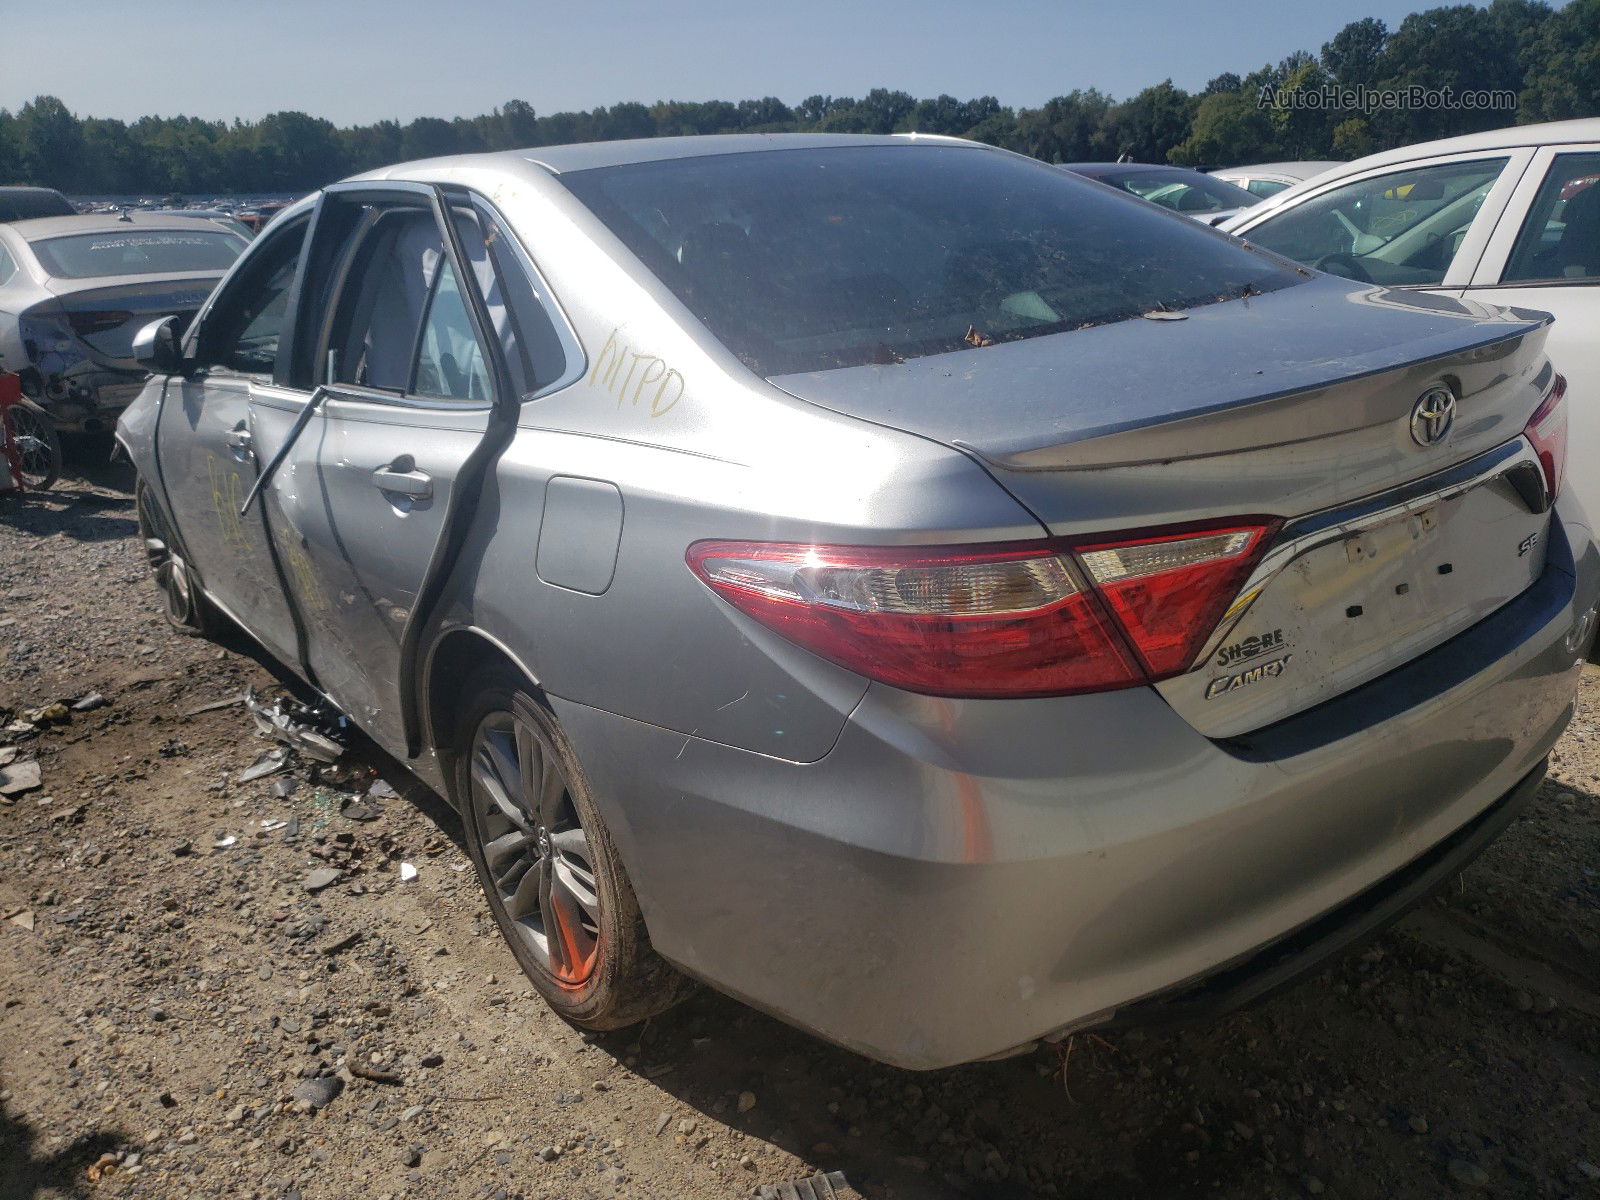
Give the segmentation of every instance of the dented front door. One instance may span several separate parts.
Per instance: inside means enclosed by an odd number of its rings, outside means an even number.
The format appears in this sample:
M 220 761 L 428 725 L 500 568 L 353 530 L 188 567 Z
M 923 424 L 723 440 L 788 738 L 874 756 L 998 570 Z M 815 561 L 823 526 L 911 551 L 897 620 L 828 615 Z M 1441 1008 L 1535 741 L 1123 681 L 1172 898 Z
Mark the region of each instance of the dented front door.
M 157 445 L 162 479 L 181 538 L 209 596 L 278 659 L 291 665 L 299 661 L 294 620 L 270 546 L 261 510 L 240 511 L 264 460 L 248 426 L 252 397 L 263 390 L 303 399 L 304 393 L 272 384 L 281 367 L 279 348 L 307 223 L 302 218 L 264 235 L 261 246 L 208 304 L 196 334 L 196 365 L 188 378 L 172 380 L 162 407 Z

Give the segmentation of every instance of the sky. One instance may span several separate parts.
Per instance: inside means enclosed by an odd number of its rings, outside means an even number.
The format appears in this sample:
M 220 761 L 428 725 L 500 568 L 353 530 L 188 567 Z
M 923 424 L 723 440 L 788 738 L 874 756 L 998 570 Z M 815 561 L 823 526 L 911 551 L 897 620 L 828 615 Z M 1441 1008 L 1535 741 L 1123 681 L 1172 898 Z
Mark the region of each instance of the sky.
M 1005 105 L 1032 106 L 1075 88 L 1096 87 L 1120 99 L 1165 77 L 1192 91 L 1222 71 L 1246 72 L 1299 48 L 1314 52 L 1348 21 L 1375 15 L 1394 28 L 1410 10 L 1438 4 L 1384 0 L 1098 0 L 784 0 L 727 0 L 516 2 L 509 0 L 229 0 L 74 0 L 69 4 L 0 0 L 7 52 L 0 76 L 0 107 L 14 110 L 39 93 L 55 94 L 77 115 L 130 119 L 149 114 L 253 119 L 277 110 L 301 110 L 342 125 L 421 116 L 472 116 L 513 98 L 529 101 L 540 114 L 628 101 L 739 99 L 773 95 L 792 104 L 814 93 L 859 96 L 877 85 L 924 95 L 995 96 Z

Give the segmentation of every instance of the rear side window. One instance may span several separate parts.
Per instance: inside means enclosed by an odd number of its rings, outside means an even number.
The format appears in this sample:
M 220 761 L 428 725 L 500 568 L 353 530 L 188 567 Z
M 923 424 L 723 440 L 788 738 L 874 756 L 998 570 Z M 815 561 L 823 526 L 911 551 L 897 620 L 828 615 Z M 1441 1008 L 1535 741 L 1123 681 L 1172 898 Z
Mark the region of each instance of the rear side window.
M 517 394 L 526 397 L 559 380 L 567 371 L 567 355 L 550 314 L 550 301 L 523 251 L 500 217 L 476 198 L 452 198 L 451 209 L 468 267 L 475 278 Z
M 112 231 L 47 238 L 31 242 L 33 252 L 47 272 L 57 278 L 81 278 L 186 272 L 191 271 L 218 272 L 228 269 L 246 247 L 246 240 L 232 233 L 195 230 L 156 231 L 147 229 L 135 232 Z
M 1270 259 L 1198 226 L 1129 202 L 1066 171 L 1009 154 L 968 147 L 911 145 L 766 151 L 639 163 L 567 173 L 560 180 L 609 226 L 723 343 L 763 376 L 818 370 L 941 353 L 1127 319 L 1153 309 L 1193 307 L 1287 286 L 1299 278 Z
M 1288 184 L 1279 180 L 1253 179 L 1246 184 L 1246 190 L 1261 198 L 1269 197 L 1287 189 Z
M 1600 281 L 1600 153 L 1562 154 L 1555 158 L 1532 205 L 1501 282 L 1566 281 Z
M 4 246 L 0 246 L 0 285 L 6 284 L 18 272 L 17 264 L 9 252 Z

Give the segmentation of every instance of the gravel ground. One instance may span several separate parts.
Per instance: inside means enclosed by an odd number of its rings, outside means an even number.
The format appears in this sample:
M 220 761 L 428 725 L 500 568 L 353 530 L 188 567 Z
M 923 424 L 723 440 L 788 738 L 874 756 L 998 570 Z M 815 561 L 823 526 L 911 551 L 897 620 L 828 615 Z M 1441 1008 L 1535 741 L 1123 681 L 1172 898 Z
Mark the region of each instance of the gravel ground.
M 301 767 L 243 784 L 238 774 L 269 746 L 238 705 L 194 711 L 275 681 L 250 657 L 168 632 L 140 556 L 126 468 L 94 467 L 41 496 L 0 499 L 0 718 L 97 692 L 107 703 L 0 738 L 0 760 L 39 764 L 42 787 L 0 801 L 0 1197 L 735 1197 L 820 1170 L 842 1170 L 863 1197 L 1452 1196 L 1600 1196 L 1600 673 L 1590 668 L 1580 710 L 1531 809 L 1446 893 L 1375 941 L 1257 1008 L 1187 1031 L 1084 1036 L 1035 1056 L 921 1075 L 873 1065 L 709 992 L 639 1029 L 582 1036 L 545 1011 L 496 935 L 448 808 L 375 752 L 355 749 L 336 772 Z M 104 444 L 70 447 L 84 461 Z

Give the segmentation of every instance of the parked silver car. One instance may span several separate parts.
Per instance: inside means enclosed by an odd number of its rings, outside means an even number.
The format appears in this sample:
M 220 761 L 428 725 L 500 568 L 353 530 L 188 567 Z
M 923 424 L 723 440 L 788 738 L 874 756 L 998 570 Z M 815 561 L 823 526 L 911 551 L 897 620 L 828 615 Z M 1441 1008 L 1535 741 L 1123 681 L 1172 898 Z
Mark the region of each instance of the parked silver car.
M 0 370 L 20 374 L 25 390 L 61 429 L 109 430 L 123 407 L 140 391 L 147 373 L 132 359 L 133 336 L 156 315 L 169 314 L 188 320 L 250 240 L 209 220 L 132 213 L 35 218 L 0 224 Z
M 866 1055 L 921 1069 L 997 1055 L 1080 1028 L 1207 1011 L 1246 1000 L 1330 955 L 1454 873 L 1509 821 L 1569 718 L 1600 595 L 1600 563 L 1587 520 L 1559 488 L 1561 385 L 1544 356 L 1544 315 L 1380 289 L 1317 273 L 1059 170 L 953 138 L 747 135 L 553 147 L 412 163 L 332 186 L 287 210 L 253 243 L 180 342 L 160 323 L 140 343 L 155 376 L 118 427 L 140 476 L 138 511 L 172 622 L 205 632 L 226 614 L 455 805 L 495 917 L 530 979 L 561 1015 L 592 1028 L 618 1027 L 663 1009 L 693 976 Z

